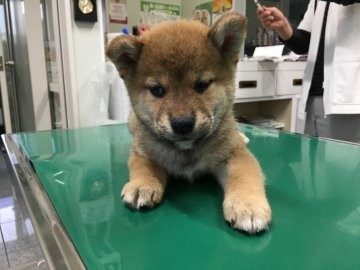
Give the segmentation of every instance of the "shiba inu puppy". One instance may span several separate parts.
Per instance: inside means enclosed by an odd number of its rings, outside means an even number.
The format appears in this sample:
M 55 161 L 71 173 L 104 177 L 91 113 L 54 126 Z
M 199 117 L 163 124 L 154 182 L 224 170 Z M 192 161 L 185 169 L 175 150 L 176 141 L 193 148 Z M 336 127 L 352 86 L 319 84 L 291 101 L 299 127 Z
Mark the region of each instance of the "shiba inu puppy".
M 133 139 L 129 162 L 130 180 L 124 187 L 121 194 L 123 201 L 133 208 L 152 207 L 161 202 L 164 194 L 169 174 L 181 176 L 191 179 L 202 173 L 211 173 L 216 176 L 224 191 L 223 211 L 225 219 L 235 228 L 250 233 L 256 233 L 267 229 L 271 219 L 271 210 L 265 194 L 263 174 L 257 161 L 247 148 L 243 138 L 237 129 L 232 109 L 234 98 L 234 78 L 240 50 L 246 31 L 246 18 L 234 13 L 230 13 L 218 19 L 211 28 L 194 21 L 181 21 L 159 25 L 137 37 L 126 35 L 115 38 L 108 47 L 107 55 L 116 66 L 127 87 L 133 110 L 129 119 L 129 126 Z

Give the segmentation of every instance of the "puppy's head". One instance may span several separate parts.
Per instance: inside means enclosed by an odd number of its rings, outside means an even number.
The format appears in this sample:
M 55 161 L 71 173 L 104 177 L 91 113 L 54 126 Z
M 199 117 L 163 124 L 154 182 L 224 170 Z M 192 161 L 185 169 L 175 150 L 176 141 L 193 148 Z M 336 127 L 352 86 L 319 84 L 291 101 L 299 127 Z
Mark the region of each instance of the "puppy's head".
M 180 21 L 173 23 L 161 24 L 144 33 L 140 37 L 130 36 L 120 36 L 111 42 L 107 51 L 107 55 L 116 66 L 127 87 L 133 109 L 139 121 L 160 138 L 168 141 L 181 149 L 191 149 L 202 139 L 215 131 L 227 114 L 231 113 L 234 91 L 234 76 L 240 50 L 246 31 L 246 18 L 234 13 L 230 13 L 217 20 L 213 27 L 209 28 L 199 22 L 191 21 Z

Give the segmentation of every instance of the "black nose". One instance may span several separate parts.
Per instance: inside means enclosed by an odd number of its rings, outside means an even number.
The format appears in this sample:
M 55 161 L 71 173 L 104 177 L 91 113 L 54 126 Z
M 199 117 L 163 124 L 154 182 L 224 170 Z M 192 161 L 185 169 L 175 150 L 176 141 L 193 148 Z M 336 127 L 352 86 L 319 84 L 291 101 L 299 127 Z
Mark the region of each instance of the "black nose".
M 179 117 L 175 117 L 170 120 L 171 127 L 174 132 L 175 133 L 181 135 L 185 135 L 191 132 L 193 129 L 195 125 L 195 117 L 193 116 L 181 116 Z

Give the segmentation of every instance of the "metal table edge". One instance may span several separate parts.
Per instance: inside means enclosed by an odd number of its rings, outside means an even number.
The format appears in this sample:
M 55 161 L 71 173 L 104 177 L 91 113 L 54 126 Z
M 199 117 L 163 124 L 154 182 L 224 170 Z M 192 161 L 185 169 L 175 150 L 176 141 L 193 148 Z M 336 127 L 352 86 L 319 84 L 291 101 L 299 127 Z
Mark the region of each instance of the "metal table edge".
M 41 248 L 49 269 L 59 270 L 74 269 L 80 270 L 86 268 L 81 258 L 66 231 L 55 210 L 51 201 L 39 180 L 30 162 L 25 155 L 21 148 L 17 139 L 16 134 L 3 134 L 1 136 L 9 159 L 25 202 L 27 209 Z

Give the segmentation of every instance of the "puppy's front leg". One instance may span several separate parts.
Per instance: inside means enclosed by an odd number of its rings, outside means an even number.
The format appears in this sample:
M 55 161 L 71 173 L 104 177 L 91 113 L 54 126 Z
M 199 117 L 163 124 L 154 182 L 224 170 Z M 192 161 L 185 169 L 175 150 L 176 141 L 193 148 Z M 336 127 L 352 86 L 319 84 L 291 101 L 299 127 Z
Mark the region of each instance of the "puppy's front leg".
M 121 195 L 123 201 L 130 206 L 134 208 L 139 209 L 143 207 L 152 207 L 161 202 L 165 189 L 167 179 L 165 170 L 150 160 L 149 160 L 134 153 L 131 153 L 129 161 L 130 177 L 130 181 L 126 184 L 122 190 Z
M 223 204 L 224 217 L 234 228 L 245 231 L 251 234 L 257 233 L 267 229 L 271 219 L 271 210 L 265 194 L 263 174 L 257 161 L 251 153 L 244 147 L 239 147 L 229 161 L 227 173 L 227 178 L 224 184 L 225 197 Z

